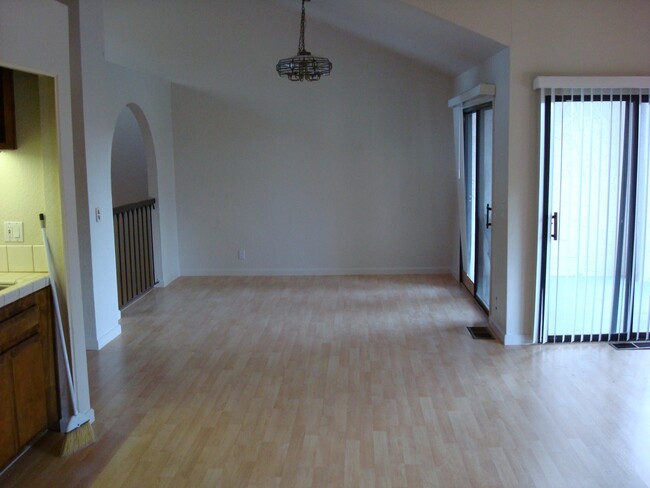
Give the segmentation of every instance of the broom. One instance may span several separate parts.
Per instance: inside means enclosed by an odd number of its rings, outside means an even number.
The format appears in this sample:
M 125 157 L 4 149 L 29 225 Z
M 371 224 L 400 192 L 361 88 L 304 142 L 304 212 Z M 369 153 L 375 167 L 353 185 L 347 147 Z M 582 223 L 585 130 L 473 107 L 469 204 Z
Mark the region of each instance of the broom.
M 45 218 L 44 214 L 39 214 L 41 230 L 46 253 L 47 263 L 52 291 L 58 335 L 64 360 L 69 391 L 73 410 L 73 414 L 68 421 L 64 432 L 65 436 L 60 455 L 67 456 L 76 452 L 91 444 L 95 441 L 95 434 L 88 416 L 79 412 L 76 390 L 75 386 L 73 382 L 65 338 L 63 329 L 56 285 L 56 277 L 53 262 L 53 258 L 45 228 Z

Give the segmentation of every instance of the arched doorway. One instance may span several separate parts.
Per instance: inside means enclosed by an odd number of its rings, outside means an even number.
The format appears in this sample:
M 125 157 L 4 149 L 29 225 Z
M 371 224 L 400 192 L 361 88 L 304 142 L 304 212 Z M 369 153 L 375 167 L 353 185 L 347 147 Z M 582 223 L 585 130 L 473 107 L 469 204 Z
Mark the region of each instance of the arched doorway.
M 112 190 L 118 301 L 120 310 L 147 292 L 157 284 L 159 247 L 159 220 L 155 208 L 157 193 L 156 162 L 152 136 L 145 115 L 137 104 L 129 104 L 121 111 L 116 122 L 111 150 L 111 184 Z

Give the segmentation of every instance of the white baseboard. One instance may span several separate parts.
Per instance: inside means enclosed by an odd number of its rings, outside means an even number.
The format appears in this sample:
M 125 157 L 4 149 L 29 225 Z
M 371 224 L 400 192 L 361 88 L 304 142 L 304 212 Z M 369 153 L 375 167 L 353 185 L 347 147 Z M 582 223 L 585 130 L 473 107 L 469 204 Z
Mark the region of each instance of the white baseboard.
M 529 345 L 533 343 L 530 336 L 519 334 L 514 334 L 505 332 L 503 327 L 496 322 L 490 319 L 489 322 L 489 328 L 497 338 L 503 344 L 507 346 L 516 345 Z
M 512 346 L 521 345 L 532 345 L 533 343 L 530 336 L 526 335 L 516 334 L 509 334 L 507 333 L 503 340 L 504 345 L 509 346 L 514 345 Z
M 451 274 L 450 268 L 420 267 L 398 267 L 396 268 L 290 268 L 282 269 L 272 268 L 244 269 L 240 268 L 236 269 L 183 269 L 180 273 L 184 276 L 334 276 L 357 275 L 405 275 L 412 274 L 416 275 L 439 274 Z
M 100 350 L 109 343 L 116 338 L 121 335 L 121 325 L 117 324 L 116 326 L 96 339 L 86 336 L 86 350 Z
M 180 274 L 172 274 L 174 275 L 169 275 L 167 279 L 161 278 L 158 279 L 158 283 L 154 286 L 157 288 L 164 288 L 166 287 L 181 276 Z
M 505 332 L 501 326 L 490 318 L 488 320 L 488 326 L 490 330 L 501 343 L 504 343 Z

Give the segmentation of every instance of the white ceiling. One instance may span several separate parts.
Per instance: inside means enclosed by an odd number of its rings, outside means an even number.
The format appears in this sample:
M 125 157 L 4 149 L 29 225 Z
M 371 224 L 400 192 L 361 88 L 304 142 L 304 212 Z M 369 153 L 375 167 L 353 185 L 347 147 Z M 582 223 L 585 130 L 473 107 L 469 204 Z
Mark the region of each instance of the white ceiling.
M 398 0 L 309 0 L 306 4 L 307 25 L 306 48 L 310 49 L 309 30 L 309 20 L 312 18 L 374 42 L 392 50 L 430 65 L 445 73 L 459 74 L 505 48 L 502 44 L 439 18 L 429 13 Z M 275 0 L 280 3 L 296 11 L 296 28 L 299 24 L 300 0 Z

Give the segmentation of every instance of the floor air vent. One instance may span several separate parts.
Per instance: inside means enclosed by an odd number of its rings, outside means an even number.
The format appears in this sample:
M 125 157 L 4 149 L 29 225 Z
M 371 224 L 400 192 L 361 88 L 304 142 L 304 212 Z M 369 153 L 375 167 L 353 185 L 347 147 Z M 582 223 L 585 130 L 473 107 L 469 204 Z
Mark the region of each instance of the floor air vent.
M 493 340 L 494 338 L 488 327 L 484 326 L 469 326 L 467 328 L 473 339 Z
M 616 349 L 637 350 L 650 350 L 650 342 L 621 342 L 619 343 L 610 343 L 610 345 Z

